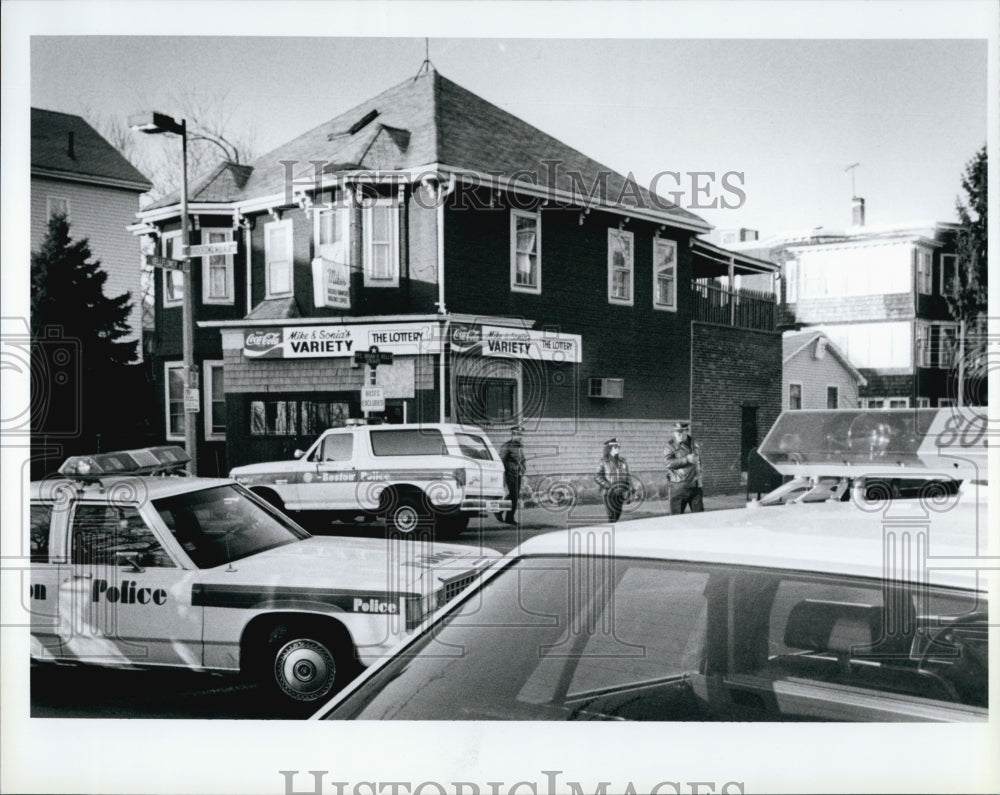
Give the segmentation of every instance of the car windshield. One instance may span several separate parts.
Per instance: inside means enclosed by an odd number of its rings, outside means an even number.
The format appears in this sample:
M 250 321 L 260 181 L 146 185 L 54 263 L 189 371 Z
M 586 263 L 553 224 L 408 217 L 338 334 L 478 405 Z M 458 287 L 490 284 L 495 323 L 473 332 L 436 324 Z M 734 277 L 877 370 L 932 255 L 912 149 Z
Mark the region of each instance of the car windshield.
M 201 490 L 188 492 L 153 500 L 153 505 L 167 527 L 198 568 L 210 568 L 309 537 L 307 533 L 240 487 L 231 484 Z
M 806 720 L 985 720 L 987 703 L 986 610 L 973 594 L 901 589 L 898 584 L 742 567 L 573 556 L 522 558 L 491 579 L 456 610 L 435 623 L 328 714 L 328 719 L 485 720 L 657 720 L 661 721 Z

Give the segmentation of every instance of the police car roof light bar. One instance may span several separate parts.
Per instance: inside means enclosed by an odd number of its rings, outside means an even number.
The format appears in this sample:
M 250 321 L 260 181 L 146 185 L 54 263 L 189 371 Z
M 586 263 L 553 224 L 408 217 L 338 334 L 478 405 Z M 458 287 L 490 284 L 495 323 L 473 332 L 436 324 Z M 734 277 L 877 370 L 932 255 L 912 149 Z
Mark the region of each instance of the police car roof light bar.
M 950 407 L 938 409 L 832 410 L 795 410 L 782 413 L 761 444 L 758 453 L 783 475 L 822 477 L 848 477 L 887 476 L 899 478 L 985 480 L 987 471 L 988 417 L 985 407 Z
M 130 450 L 79 456 L 70 456 L 57 471 L 64 476 L 85 481 L 96 481 L 103 477 L 153 475 L 177 473 L 182 475 L 190 457 L 183 448 L 176 446 L 156 446 Z

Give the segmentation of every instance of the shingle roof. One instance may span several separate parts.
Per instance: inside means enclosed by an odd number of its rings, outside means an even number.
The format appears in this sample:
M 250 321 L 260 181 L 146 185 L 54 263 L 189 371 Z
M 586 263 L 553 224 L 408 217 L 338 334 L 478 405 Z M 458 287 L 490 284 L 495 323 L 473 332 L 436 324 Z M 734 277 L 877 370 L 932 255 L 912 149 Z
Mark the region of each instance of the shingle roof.
M 126 183 L 123 187 L 130 187 L 140 191 L 149 190 L 152 186 L 149 180 L 80 116 L 35 108 L 31 108 L 31 166 L 33 170 L 42 170 L 46 172 L 60 172 L 66 175 L 81 178 L 88 177 Z
M 359 169 L 384 170 L 410 169 L 435 163 L 461 170 L 499 174 L 509 178 L 517 173 L 532 172 L 536 186 L 589 195 L 604 174 L 607 186 L 599 195 L 607 201 L 627 207 L 646 206 L 709 228 L 702 218 L 660 198 L 657 206 L 650 203 L 646 189 L 626 182 L 626 178 L 430 69 L 395 86 L 316 127 L 256 159 L 242 189 L 229 188 L 228 200 L 237 201 L 274 195 L 286 191 L 286 161 L 296 161 L 293 176 L 309 182 L 315 172 L 311 161 L 325 161 L 325 172 Z M 176 193 L 152 205 L 149 210 L 177 203 Z M 552 161 L 559 163 L 553 172 Z
M 809 347 L 818 339 L 822 338 L 826 340 L 826 348 L 862 386 L 868 382 L 846 355 L 824 332 L 815 330 L 805 330 L 800 332 L 785 332 L 782 336 L 782 359 L 785 363 L 792 357 Z

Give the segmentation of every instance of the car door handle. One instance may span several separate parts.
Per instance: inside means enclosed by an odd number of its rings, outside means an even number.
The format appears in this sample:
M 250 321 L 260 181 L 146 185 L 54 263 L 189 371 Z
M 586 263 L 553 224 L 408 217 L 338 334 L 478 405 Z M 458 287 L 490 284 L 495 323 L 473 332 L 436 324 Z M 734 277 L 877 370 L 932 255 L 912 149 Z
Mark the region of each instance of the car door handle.
M 71 578 L 75 580 L 86 579 L 92 579 L 93 575 L 89 573 L 84 573 L 80 574 L 73 574 Z

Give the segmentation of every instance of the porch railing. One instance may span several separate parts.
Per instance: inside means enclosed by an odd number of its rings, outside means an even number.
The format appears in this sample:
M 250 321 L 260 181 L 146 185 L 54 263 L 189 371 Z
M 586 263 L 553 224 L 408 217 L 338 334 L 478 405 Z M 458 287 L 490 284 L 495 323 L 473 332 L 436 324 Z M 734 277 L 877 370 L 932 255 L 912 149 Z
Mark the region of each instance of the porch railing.
M 714 285 L 692 282 L 691 287 L 692 309 L 692 320 L 715 323 L 756 330 L 775 331 L 776 300 L 774 295 L 761 291 L 743 289 L 733 291 Z

